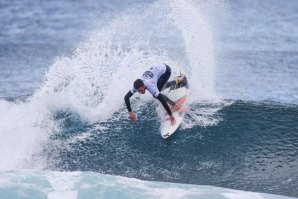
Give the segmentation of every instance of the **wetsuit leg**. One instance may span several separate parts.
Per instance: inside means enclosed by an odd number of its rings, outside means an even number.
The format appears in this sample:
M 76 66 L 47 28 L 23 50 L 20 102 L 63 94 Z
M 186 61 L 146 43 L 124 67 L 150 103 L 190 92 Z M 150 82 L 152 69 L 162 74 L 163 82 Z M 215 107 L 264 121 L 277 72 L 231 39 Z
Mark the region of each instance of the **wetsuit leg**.
M 164 74 L 159 78 L 157 85 L 159 91 L 161 91 L 163 88 L 167 83 L 167 82 L 169 79 L 171 75 L 171 69 L 167 64 L 166 66 L 166 70 Z M 174 104 L 176 103 L 171 100 L 166 96 L 162 94 L 160 94 L 164 100 L 168 103 L 172 105 L 176 105 Z
M 166 70 L 164 74 L 162 75 L 161 76 L 159 79 L 157 83 L 157 87 L 160 92 L 169 79 L 171 75 L 171 69 L 167 64 L 166 66 Z
M 165 89 L 173 86 L 176 85 L 176 81 L 174 80 L 170 81 L 168 81 L 164 86 L 162 89 L 163 91 Z

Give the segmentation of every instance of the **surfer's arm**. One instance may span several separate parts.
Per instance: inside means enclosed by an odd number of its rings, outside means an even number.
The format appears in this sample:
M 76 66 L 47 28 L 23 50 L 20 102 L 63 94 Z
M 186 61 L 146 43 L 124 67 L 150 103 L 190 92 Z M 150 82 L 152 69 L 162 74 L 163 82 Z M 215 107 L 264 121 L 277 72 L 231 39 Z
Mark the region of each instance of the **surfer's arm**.
M 127 91 L 129 92 L 125 95 L 124 99 L 126 106 L 126 107 L 128 111 L 129 112 L 133 111 L 131 109 L 130 102 L 129 98 L 134 94 L 130 91 Z
M 136 119 L 134 112 L 133 114 L 131 107 L 129 98 L 134 94 L 132 91 L 129 91 L 124 98 L 126 106 L 128 110 L 129 114 L 129 117 L 133 123 L 134 121 L 135 123 Z
M 128 112 L 132 112 L 130 101 L 129 99 L 133 94 L 130 90 L 125 96 L 124 98 L 126 106 L 128 110 Z
M 156 98 L 158 99 L 166 110 L 170 117 L 171 115 L 172 117 L 172 113 L 168 105 L 162 96 L 162 94 L 159 94 Z

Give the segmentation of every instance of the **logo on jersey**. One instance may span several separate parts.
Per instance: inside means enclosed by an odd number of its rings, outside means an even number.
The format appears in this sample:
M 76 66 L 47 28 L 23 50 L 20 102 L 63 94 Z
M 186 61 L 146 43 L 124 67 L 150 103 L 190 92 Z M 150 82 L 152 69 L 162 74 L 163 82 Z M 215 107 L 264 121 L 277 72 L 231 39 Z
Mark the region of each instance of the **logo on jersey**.
M 150 71 L 145 71 L 143 75 L 142 76 L 143 78 L 148 79 L 155 77 L 154 76 L 154 74 Z

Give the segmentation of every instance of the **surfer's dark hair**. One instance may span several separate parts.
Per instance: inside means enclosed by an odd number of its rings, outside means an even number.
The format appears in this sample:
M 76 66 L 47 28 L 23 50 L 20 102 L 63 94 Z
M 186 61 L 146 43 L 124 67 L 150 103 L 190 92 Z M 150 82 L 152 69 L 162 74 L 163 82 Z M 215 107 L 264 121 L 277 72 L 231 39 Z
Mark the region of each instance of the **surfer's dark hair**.
M 136 81 L 135 79 L 134 85 L 134 89 L 136 89 L 136 90 L 140 88 L 142 86 L 144 86 L 144 84 L 142 80 L 141 79 L 137 79 Z

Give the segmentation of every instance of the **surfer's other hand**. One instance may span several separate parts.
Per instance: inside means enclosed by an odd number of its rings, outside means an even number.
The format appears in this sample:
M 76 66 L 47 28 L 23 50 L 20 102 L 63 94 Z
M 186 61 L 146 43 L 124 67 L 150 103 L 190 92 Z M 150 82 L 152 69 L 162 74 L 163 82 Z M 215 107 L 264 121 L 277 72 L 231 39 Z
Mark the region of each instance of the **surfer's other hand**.
M 172 126 L 176 124 L 176 121 L 173 115 L 171 115 L 170 118 L 169 118 Z
M 135 122 L 136 120 L 136 118 L 134 112 L 129 112 L 129 117 L 132 122 Z

